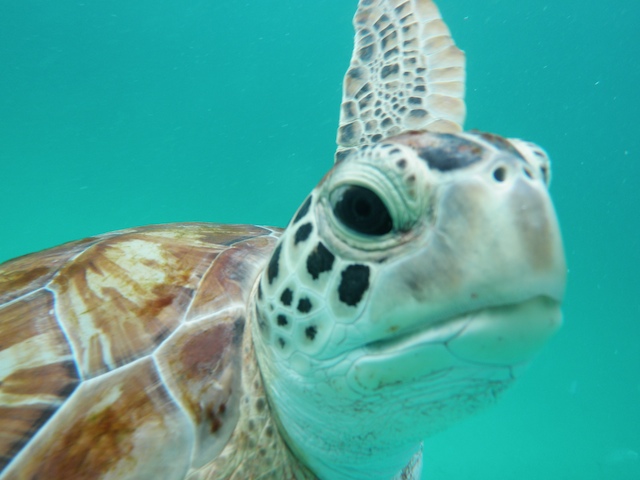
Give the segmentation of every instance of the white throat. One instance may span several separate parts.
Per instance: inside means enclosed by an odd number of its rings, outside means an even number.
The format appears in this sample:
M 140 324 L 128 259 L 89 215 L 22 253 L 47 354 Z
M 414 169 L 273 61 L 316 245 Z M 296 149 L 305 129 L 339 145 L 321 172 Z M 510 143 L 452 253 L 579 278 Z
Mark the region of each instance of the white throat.
M 418 405 L 409 405 L 402 398 L 413 397 L 396 389 L 392 397 L 367 395 L 354 391 L 349 383 L 349 370 L 354 361 L 354 354 L 346 355 L 331 366 L 312 364 L 303 371 L 298 371 L 271 354 L 261 340 L 256 338 L 256 348 L 261 369 L 272 408 L 287 442 L 296 455 L 322 480 L 389 480 L 399 475 L 420 448 L 424 430 L 417 427 L 413 432 L 407 430 Z

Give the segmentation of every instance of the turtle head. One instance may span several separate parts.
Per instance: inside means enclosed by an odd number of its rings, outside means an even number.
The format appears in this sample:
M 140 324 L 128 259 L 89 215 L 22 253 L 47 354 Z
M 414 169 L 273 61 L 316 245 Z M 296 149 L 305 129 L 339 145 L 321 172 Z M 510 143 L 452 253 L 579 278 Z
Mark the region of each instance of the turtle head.
M 549 161 L 543 150 L 533 144 L 482 133 L 443 134 L 411 132 L 357 150 L 335 166 L 301 206 L 282 237 L 260 281 L 256 312 L 256 349 L 270 402 L 293 451 L 322 478 L 391 478 L 402 469 L 423 438 L 490 403 L 502 392 L 559 327 L 566 270 L 560 232 L 548 191 Z

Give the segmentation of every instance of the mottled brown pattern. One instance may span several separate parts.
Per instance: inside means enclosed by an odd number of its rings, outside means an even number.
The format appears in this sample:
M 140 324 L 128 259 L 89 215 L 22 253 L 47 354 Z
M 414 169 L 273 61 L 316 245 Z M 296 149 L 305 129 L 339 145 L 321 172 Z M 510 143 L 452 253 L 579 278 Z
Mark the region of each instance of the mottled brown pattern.
M 191 418 L 196 429 L 194 465 L 200 466 L 216 456 L 222 449 L 233 432 L 238 418 L 241 366 L 241 343 L 244 326 L 243 309 L 239 312 L 223 312 L 204 321 L 187 323 L 161 347 L 155 356 L 169 388 L 178 399 Z
M 29 439 L 29 435 L 33 434 L 56 411 L 56 407 L 45 405 L 47 404 L 36 404 L 32 405 L 7 407 L 0 405 L 0 472 L 5 467 L 20 450 Z
M 45 398 L 50 397 L 58 397 L 62 399 L 66 398 L 75 388 L 78 382 L 77 370 L 74 363 L 70 361 L 61 362 L 17 370 L 3 379 L 1 384 L 2 392 L 7 394 Z
M 152 351 L 162 340 L 178 327 L 202 276 L 213 260 L 224 247 L 193 245 L 186 234 L 171 238 L 175 230 L 165 229 L 165 235 L 142 233 L 130 233 L 109 239 L 93 246 L 60 270 L 59 275 L 53 280 L 51 288 L 58 293 L 58 310 L 79 358 L 79 365 L 84 377 L 90 378 L 129 362 Z
M 0 300 L 0 471 L 17 455 L 5 478 L 93 478 L 108 470 L 116 479 L 130 473 L 136 478 L 164 478 L 172 472 L 182 477 L 195 447 L 196 462 L 204 463 L 221 450 L 234 428 L 238 415 L 240 345 L 249 292 L 276 239 L 272 230 L 253 226 L 202 224 L 179 224 L 128 229 L 74 243 L 2 264 Z M 173 332 L 177 332 L 156 357 L 165 377 L 184 406 L 174 406 L 154 368 L 151 358 L 144 359 Z M 208 280 L 220 275 L 214 294 L 199 295 L 187 325 L 183 323 L 195 293 L 207 287 L 201 282 L 206 273 Z M 136 450 L 136 442 L 143 442 L 151 449 L 146 453 Z M 215 308 L 231 307 L 230 301 L 236 308 L 216 315 Z M 79 377 L 78 367 L 88 381 L 78 388 Z M 200 433 L 194 439 L 189 414 Z M 121 367 L 105 377 L 99 374 Z M 48 419 L 45 429 L 34 435 Z M 65 334 L 70 336 L 72 349 Z
M 199 318 L 212 312 L 236 304 L 246 305 L 249 296 L 252 283 L 267 261 L 277 242 L 277 236 L 265 236 L 246 240 L 221 254 L 202 280 L 202 284 L 195 297 L 188 316 L 187 321 Z
M 92 244 L 100 240 L 96 236 L 86 239 L 65 244 L 59 247 L 20 257 L 0 264 L 0 305 L 40 288 L 46 284 L 55 274 L 60 266 Z
M 53 294 L 44 290 L 35 293 L 0 307 L 0 470 L 28 440 L 30 436 L 51 416 L 75 388 L 79 381 L 78 375 L 68 344 L 53 315 Z
M 57 480 L 87 480 L 106 477 L 119 478 L 129 475 L 133 478 L 179 478 L 187 469 L 190 449 L 189 428 L 183 413 L 177 409 L 162 384 L 151 359 L 146 359 L 107 377 L 84 383 L 53 420 L 47 424 L 41 435 L 30 445 L 28 455 L 20 456 L 7 472 L 6 479 L 27 478 Z

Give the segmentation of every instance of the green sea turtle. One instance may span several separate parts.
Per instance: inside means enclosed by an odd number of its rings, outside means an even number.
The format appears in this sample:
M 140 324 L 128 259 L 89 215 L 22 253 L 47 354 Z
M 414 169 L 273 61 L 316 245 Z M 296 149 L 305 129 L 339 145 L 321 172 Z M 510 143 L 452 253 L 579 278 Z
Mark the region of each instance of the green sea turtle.
M 12 260 L 0 266 L 0 479 L 381 479 L 420 478 L 422 439 L 490 403 L 513 381 L 519 371 L 560 325 L 565 269 L 561 237 L 548 191 L 549 163 L 546 154 L 534 144 L 478 132 L 460 133 L 464 115 L 464 56 L 456 47 L 434 4 L 428 0 L 361 0 L 355 18 L 355 49 L 345 80 L 335 165 L 302 204 L 285 230 L 256 226 L 195 223 L 140 227 L 97 236 Z

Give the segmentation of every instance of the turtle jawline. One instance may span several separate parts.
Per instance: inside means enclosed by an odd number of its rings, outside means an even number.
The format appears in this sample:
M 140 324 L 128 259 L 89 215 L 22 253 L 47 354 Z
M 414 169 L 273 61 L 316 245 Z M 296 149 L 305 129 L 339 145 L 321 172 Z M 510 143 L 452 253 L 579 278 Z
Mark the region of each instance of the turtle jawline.
M 366 344 L 366 349 L 372 352 L 380 351 L 391 352 L 397 349 L 402 349 L 419 344 L 434 344 L 439 343 L 444 344 L 462 333 L 467 326 L 477 314 L 483 311 L 495 307 L 482 307 L 484 308 L 471 310 L 467 312 L 435 321 L 429 321 L 427 326 L 421 325 L 397 335 L 377 340 Z
M 485 306 L 439 319 L 428 318 L 422 323 L 404 332 L 385 338 L 373 341 L 365 345 L 366 350 L 372 353 L 380 352 L 391 353 L 397 351 L 428 344 L 446 344 L 462 334 L 475 317 L 486 312 L 496 312 L 502 309 L 521 306 L 536 299 L 545 299 L 554 304 L 560 304 L 557 300 L 545 294 L 512 302 L 499 303 Z

